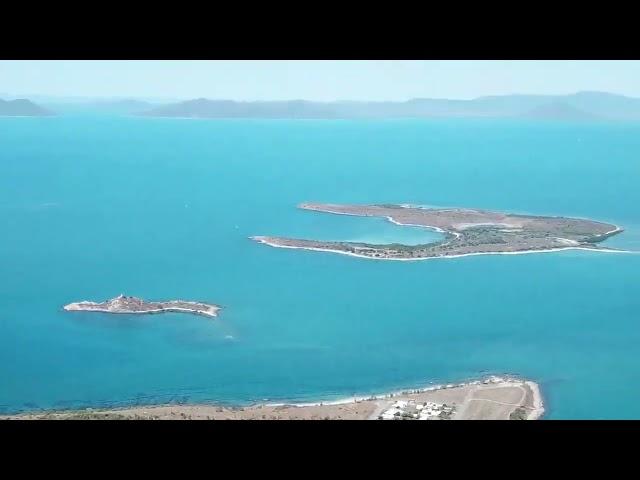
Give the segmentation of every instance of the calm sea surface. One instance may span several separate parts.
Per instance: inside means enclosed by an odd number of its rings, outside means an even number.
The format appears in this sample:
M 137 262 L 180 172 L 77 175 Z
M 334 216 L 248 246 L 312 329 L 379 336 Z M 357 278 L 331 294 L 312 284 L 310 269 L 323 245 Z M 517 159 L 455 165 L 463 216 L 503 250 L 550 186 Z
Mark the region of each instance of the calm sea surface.
M 0 412 L 174 401 L 240 403 L 268 400 L 310 401 L 460 380 L 490 373 L 513 373 L 540 382 L 550 418 L 640 418 L 640 255 L 575 251 L 521 255 L 494 255 L 409 262 L 376 261 L 326 253 L 271 248 L 246 239 L 251 235 L 276 235 L 341 240 L 421 243 L 439 238 L 433 231 L 399 227 L 380 219 L 348 217 L 297 210 L 298 202 L 395 203 L 483 208 L 530 214 L 578 216 L 616 223 L 627 230 L 606 244 L 640 251 L 640 123 L 558 123 L 483 120 L 297 121 L 149 119 L 78 113 L 51 118 L 0 118 Z M 225 307 L 217 320 L 179 314 L 137 317 L 63 312 L 62 305 L 77 300 L 105 300 L 121 293 L 152 299 L 190 299 L 219 303 Z

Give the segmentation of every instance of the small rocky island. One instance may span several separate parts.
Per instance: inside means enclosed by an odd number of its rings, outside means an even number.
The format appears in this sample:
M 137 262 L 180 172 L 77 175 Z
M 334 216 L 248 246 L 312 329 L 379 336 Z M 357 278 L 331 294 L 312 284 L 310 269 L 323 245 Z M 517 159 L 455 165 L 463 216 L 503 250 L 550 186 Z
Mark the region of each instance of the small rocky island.
M 281 237 L 254 236 L 250 239 L 275 247 L 303 249 L 338 253 L 367 258 L 394 260 L 418 260 L 432 258 L 487 254 L 510 254 L 578 249 L 604 251 L 621 251 L 603 247 L 597 244 L 623 230 L 615 225 L 584 219 L 522 215 L 480 210 L 457 208 L 438 209 L 401 205 L 359 205 L 313 204 L 308 203 L 298 206 L 303 209 L 336 214 L 362 216 L 383 217 L 398 225 L 426 227 L 440 232 L 445 236 L 442 241 L 418 245 L 382 244 L 296 239 Z
M 186 313 L 211 317 L 217 317 L 217 312 L 221 309 L 218 305 L 199 302 L 176 300 L 160 302 L 154 302 L 148 301 L 135 297 L 120 295 L 119 296 L 109 300 L 100 303 L 88 301 L 75 302 L 64 306 L 64 310 L 69 311 L 78 311 L 97 312 L 117 314 L 152 314 L 169 312 Z

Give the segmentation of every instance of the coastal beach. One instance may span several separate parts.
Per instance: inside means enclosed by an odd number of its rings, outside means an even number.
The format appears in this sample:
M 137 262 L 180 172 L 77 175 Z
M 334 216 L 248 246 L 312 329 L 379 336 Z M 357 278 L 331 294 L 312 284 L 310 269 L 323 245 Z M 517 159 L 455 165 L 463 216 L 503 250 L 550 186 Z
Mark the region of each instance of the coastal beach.
M 296 249 L 314 251 L 326 252 L 373 260 L 400 261 L 420 261 L 437 259 L 456 258 L 481 255 L 513 255 L 556 252 L 570 250 L 581 250 L 593 252 L 614 253 L 640 253 L 632 251 L 601 248 L 594 248 L 570 246 L 558 248 L 520 251 L 512 252 L 477 252 L 461 254 L 454 254 L 429 257 L 402 258 L 390 257 L 375 257 L 349 252 L 325 248 L 320 248 L 297 246 L 284 245 L 266 240 L 270 237 L 258 236 L 253 236 L 249 239 L 277 248 Z
M 152 405 L 113 409 L 89 409 L 65 412 L 36 412 L 10 416 L 0 416 L 0 420 L 69 420 L 73 419 L 138 420 L 380 420 L 384 419 L 405 420 L 425 419 L 434 420 L 511 420 L 515 419 L 538 420 L 544 415 L 543 401 L 538 385 L 534 382 L 512 378 L 490 377 L 485 379 L 453 384 L 440 385 L 364 397 L 353 397 L 335 401 L 298 404 L 263 404 L 241 407 L 233 407 L 214 405 Z M 439 413 L 428 418 L 421 418 L 417 413 L 425 403 L 431 405 Z M 443 415 L 447 407 L 451 408 L 451 415 Z M 392 415 L 384 414 L 393 409 Z

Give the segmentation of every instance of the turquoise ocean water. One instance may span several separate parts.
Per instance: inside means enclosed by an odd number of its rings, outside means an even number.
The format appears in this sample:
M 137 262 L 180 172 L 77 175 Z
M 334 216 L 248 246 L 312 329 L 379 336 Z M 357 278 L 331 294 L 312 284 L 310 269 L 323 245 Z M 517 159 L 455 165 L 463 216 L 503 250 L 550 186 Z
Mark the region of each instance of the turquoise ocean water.
M 409 262 L 376 261 L 326 253 L 271 248 L 246 239 L 251 235 L 276 235 L 343 240 L 417 243 L 438 238 L 432 231 L 395 226 L 380 219 L 348 217 L 297 210 L 298 202 L 397 203 L 484 208 L 531 214 L 579 216 L 616 223 L 627 230 L 608 245 L 640 250 L 640 123 L 558 123 L 494 120 L 299 121 L 146 119 L 84 112 L 49 118 L 0 118 L 0 412 L 176 401 L 238 403 L 271 400 L 311 401 L 461 380 L 489 373 L 516 373 L 540 382 L 550 418 L 640 418 L 640 281 L 640 255 L 575 251 L 522 255 L 494 255 Z M 62 305 L 76 300 L 103 300 L 122 293 L 153 299 L 189 299 L 215 302 L 225 306 L 218 320 L 176 314 L 137 317 L 63 312 Z

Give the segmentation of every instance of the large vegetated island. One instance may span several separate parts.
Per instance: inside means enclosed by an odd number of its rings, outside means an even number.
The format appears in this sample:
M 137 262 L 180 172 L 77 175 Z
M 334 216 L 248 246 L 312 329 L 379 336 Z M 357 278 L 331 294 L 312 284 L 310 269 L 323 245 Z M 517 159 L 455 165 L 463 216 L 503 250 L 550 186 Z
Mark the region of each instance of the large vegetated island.
M 146 301 L 136 297 L 122 295 L 103 302 L 82 301 L 69 304 L 62 307 L 67 311 L 74 311 L 97 312 L 116 314 L 151 314 L 171 312 L 178 313 L 187 313 L 211 317 L 216 317 L 221 307 L 217 305 L 197 302 L 178 300 L 156 302 L 150 301 Z
M 250 239 L 275 247 L 304 249 L 340 253 L 367 258 L 397 260 L 417 260 L 441 257 L 452 257 L 482 254 L 509 254 L 577 249 L 605 251 L 621 251 L 603 247 L 597 244 L 623 230 L 615 225 L 584 219 L 511 214 L 491 211 L 457 208 L 427 208 L 399 205 L 349 205 L 304 203 L 300 205 L 301 209 L 337 214 L 361 216 L 383 217 L 399 225 L 420 226 L 437 230 L 445 235 L 442 241 L 418 245 L 388 244 L 376 244 L 334 241 L 323 241 L 277 237 L 255 236 Z

